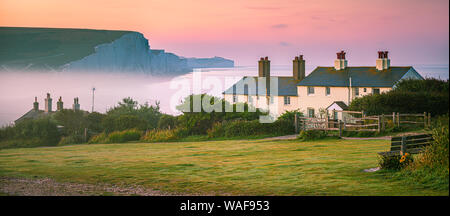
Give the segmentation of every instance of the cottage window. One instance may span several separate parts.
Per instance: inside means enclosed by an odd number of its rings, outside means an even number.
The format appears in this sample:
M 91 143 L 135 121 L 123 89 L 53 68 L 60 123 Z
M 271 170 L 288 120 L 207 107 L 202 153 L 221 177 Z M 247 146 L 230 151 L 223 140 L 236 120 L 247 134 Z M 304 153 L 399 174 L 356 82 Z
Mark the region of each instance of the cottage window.
M 270 104 L 273 104 L 274 102 L 274 96 L 270 96 Z
M 331 90 L 330 87 L 326 87 L 326 95 L 330 95 Z
M 249 95 L 248 97 L 248 101 L 249 103 L 253 103 L 253 97 Z
M 308 95 L 313 94 L 314 94 L 314 87 L 310 86 L 307 88 L 307 93 Z
M 233 103 L 236 103 L 238 101 L 237 96 L 238 95 L 233 95 Z
M 366 92 L 367 92 L 367 88 L 364 88 L 363 91 Z
M 372 93 L 375 94 L 380 94 L 380 89 L 378 88 L 373 88 Z
M 359 88 L 354 88 L 355 96 L 359 96 Z
M 315 117 L 314 109 L 313 108 L 309 108 L 307 109 L 308 113 L 308 117 L 312 118 Z
M 289 105 L 290 103 L 290 96 L 284 96 L 284 105 Z

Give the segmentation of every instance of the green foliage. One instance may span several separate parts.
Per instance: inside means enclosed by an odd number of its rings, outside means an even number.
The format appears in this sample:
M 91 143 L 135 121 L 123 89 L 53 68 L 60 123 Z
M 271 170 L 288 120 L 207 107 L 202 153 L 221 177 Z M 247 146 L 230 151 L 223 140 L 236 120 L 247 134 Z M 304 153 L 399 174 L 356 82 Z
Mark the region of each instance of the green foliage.
M 428 112 L 434 115 L 441 115 L 449 112 L 449 104 L 448 81 L 436 80 L 437 79 L 415 80 L 407 79 L 399 82 L 394 90 L 377 95 L 369 95 L 359 98 L 355 98 L 349 106 L 350 110 L 364 110 L 369 115 L 390 114 L 393 112 L 408 113 L 419 113 Z M 432 84 L 434 86 L 427 86 Z
M 119 131 L 115 131 L 109 134 L 103 133 L 101 133 L 92 137 L 89 141 L 90 144 L 97 143 L 123 143 L 131 141 L 139 141 L 142 135 L 142 131 L 135 129 L 126 129 L 128 130 Z
M 96 135 L 91 138 L 88 143 L 91 144 L 103 143 L 107 143 L 109 142 L 107 134 L 104 132 L 101 133 Z
M 65 145 L 73 144 L 77 144 L 84 143 L 85 141 L 83 136 L 77 135 L 68 135 L 70 136 L 65 136 L 61 137 L 60 142 L 59 140 L 58 146 Z
M 396 85 L 395 91 L 412 92 L 448 92 L 449 90 L 449 80 L 444 81 L 434 78 L 428 78 L 424 80 L 411 79 L 407 79 L 399 81 Z
M 132 98 L 128 97 L 119 102 L 117 106 L 107 111 L 106 116 L 102 120 L 102 125 L 106 133 L 110 133 L 114 131 L 120 131 L 128 129 L 136 128 L 140 130 L 145 130 L 152 129 L 156 128 L 161 115 L 159 104 L 158 102 L 153 106 L 149 106 L 147 103 L 142 105 L 138 105 L 138 102 L 133 100 Z
M 10 148 L 25 147 L 48 146 L 54 146 L 58 144 L 61 135 L 57 127 L 56 123 L 48 117 L 32 120 L 27 120 L 20 122 L 14 126 L 12 126 L 0 129 L 0 148 Z
M 189 134 L 195 135 L 206 134 L 208 130 L 217 122 L 232 120 L 243 120 L 250 121 L 258 119 L 260 115 L 266 115 L 262 112 L 260 110 L 248 105 L 247 103 L 243 103 L 231 104 L 225 100 L 204 94 L 200 95 L 191 95 L 185 98 L 182 104 L 181 104 L 176 108 L 184 113 L 178 119 L 178 126 L 189 129 Z M 194 101 L 200 101 L 202 106 L 195 110 L 194 105 Z M 211 106 L 211 110 L 207 109 L 202 105 L 207 102 Z M 239 112 L 241 107 L 243 112 Z
M 408 179 L 412 182 L 428 187 L 441 190 L 448 191 L 449 185 L 449 116 L 447 114 L 437 118 L 432 130 L 432 134 L 434 140 L 433 144 L 425 148 L 423 153 L 419 154 L 414 162 L 404 169 L 400 174 L 401 177 Z
M 321 139 L 326 138 L 328 134 L 326 131 L 320 130 L 302 130 L 299 135 L 298 138 L 299 140 L 304 141 L 318 140 Z
M 108 135 L 108 141 L 111 143 L 124 143 L 130 141 L 137 141 L 141 138 L 142 132 L 136 129 L 129 129 L 127 130 L 121 131 L 117 131 L 113 132 Z
M 175 141 L 188 136 L 188 130 L 183 128 L 178 128 L 174 129 L 156 129 L 149 131 L 143 136 L 141 140 L 147 142 L 160 142 L 171 141 Z
M 159 120 L 158 125 L 158 129 L 171 129 L 176 127 L 177 123 L 177 117 L 175 117 L 171 115 L 163 114 Z
M 289 121 L 285 120 L 278 120 L 273 123 L 261 123 L 257 120 L 250 121 L 240 120 L 233 121 L 227 121 L 215 123 L 212 128 L 208 130 L 208 137 L 212 138 L 221 137 L 243 137 L 259 135 L 266 134 L 279 135 L 283 135 L 290 134 L 294 133 L 294 127 Z
M 399 170 L 405 167 L 413 162 L 413 159 L 411 155 L 409 154 L 407 154 L 402 156 L 400 155 L 388 155 L 390 156 L 384 155 L 385 156 L 380 156 L 378 162 L 380 168 L 390 170 Z
M 297 114 L 298 117 L 302 117 L 304 116 L 302 112 L 299 110 L 295 110 L 293 111 L 287 111 L 278 117 L 279 120 L 284 120 L 289 122 L 293 124 L 294 124 L 295 115 Z

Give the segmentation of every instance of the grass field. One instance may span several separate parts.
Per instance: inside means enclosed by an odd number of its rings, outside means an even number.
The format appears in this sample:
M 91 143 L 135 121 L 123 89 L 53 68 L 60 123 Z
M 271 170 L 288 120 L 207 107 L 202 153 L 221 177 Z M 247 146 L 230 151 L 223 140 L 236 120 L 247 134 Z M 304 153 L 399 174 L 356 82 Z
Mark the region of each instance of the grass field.
M 0 151 L 0 175 L 5 176 L 40 177 L 49 177 L 58 181 L 96 184 L 97 183 L 108 183 L 120 185 L 139 185 L 167 192 L 192 194 L 196 193 L 214 195 L 448 195 L 448 191 L 436 191 L 407 184 L 405 182 L 392 179 L 389 172 L 380 171 L 371 173 L 363 172 L 363 169 L 377 167 L 377 152 L 389 150 L 389 140 L 344 140 L 330 139 L 311 142 L 288 141 L 240 140 L 195 142 L 155 143 L 148 144 L 138 143 L 81 145 L 57 147 L 17 149 L 5 149 Z

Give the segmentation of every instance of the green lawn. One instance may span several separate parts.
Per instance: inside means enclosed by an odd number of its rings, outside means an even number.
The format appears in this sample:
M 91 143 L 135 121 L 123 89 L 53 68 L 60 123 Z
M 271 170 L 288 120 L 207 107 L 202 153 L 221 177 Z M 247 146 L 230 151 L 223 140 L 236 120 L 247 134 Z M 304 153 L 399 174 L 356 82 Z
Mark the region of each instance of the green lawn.
M 389 150 L 389 140 L 339 140 L 331 139 L 321 141 L 308 142 L 288 141 L 237 140 L 196 142 L 103 144 L 39 148 L 9 149 L 0 150 L 0 175 L 8 176 L 41 177 L 49 177 L 61 182 L 98 183 L 112 183 L 122 185 L 140 185 L 168 192 L 195 193 L 223 195 L 448 195 L 448 191 L 435 191 L 424 188 L 418 188 L 401 181 L 392 180 L 389 173 L 383 172 L 365 173 L 363 169 L 377 167 L 377 152 Z

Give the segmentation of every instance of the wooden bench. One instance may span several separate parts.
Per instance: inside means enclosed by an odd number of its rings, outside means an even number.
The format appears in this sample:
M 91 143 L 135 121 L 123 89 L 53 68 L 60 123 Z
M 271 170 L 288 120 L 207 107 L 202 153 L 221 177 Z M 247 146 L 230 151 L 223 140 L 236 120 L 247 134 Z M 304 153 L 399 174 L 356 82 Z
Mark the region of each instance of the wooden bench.
M 423 150 L 424 147 L 431 144 L 433 140 L 432 135 L 430 134 L 422 134 L 418 135 L 414 135 L 397 137 L 392 137 L 391 140 L 391 146 L 390 151 L 386 152 L 379 152 L 378 154 L 382 156 L 387 156 L 402 155 L 405 153 L 414 154 L 418 153 Z

